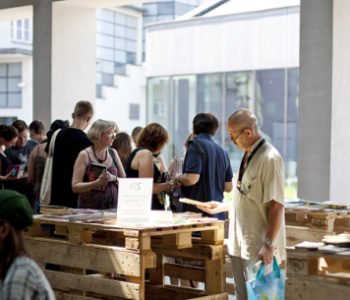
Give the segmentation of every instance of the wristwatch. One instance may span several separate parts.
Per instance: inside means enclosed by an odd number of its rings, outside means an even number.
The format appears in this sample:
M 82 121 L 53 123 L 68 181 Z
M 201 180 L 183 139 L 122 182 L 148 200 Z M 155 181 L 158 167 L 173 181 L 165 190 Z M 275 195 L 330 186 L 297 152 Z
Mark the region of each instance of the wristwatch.
M 274 244 L 274 240 L 268 239 L 270 238 L 265 238 L 264 242 L 265 246 L 270 247 L 272 247 Z

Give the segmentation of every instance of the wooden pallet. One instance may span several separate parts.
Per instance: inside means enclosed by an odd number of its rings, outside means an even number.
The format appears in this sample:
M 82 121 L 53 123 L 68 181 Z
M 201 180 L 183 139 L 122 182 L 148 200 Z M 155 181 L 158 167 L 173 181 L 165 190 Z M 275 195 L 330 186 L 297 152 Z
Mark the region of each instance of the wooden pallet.
M 298 226 L 321 229 L 327 232 L 333 232 L 340 233 L 346 231 L 350 231 L 350 210 L 335 210 L 319 211 L 303 209 L 297 209 L 285 208 L 285 219 L 286 225 Z
M 165 276 L 175 277 L 204 282 L 205 288 L 196 298 L 214 295 L 220 295 L 224 289 L 223 265 L 224 261 L 224 223 L 220 221 L 210 221 L 198 223 L 170 226 L 143 228 L 121 228 L 111 224 L 76 222 L 47 217 L 36 218 L 34 225 L 26 235 L 26 246 L 33 257 L 43 268 L 59 299 L 78 299 L 82 300 L 99 299 L 145 299 L 146 280 L 149 284 L 163 286 Z M 195 259 L 202 262 L 201 267 L 182 266 L 166 262 L 165 257 L 182 258 L 188 260 Z M 191 237 L 193 232 L 199 232 L 200 236 L 196 238 Z M 227 299 L 225 298 L 202 298 L 206 299 Z
M 286 232 L 286 236 L 287 246 L 293 246 L 304 241 L 309 241 L 316 242 L 322 240 L 323 236 L 328 235 L 346 232 L 350 232 L 350 211 L 346 210 L 341 210 L 319 211 L 304 209 L 296 209 L 286 208 L 285 212 Z
M 314 299 L 323 300 L 334 299 L 341 300 L 349 299 L 350 287 L 350 255 L 330 254 L 323 253 L 319 251 L 312 251 L 288 249 L 287 258 L 287 270 L 286 293 L 286 300 L 293 300 Z

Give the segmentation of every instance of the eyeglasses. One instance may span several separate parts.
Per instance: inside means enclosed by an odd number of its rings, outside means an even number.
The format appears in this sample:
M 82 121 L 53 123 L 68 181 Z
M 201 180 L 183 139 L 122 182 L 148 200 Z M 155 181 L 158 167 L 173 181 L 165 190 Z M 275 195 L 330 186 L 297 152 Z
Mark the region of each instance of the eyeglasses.
M 115 139 L 116 135 L 116 132 L 111 132 L 113 133 L 104 133 L 104 135 L 106 135 L 111 138 L 114 139 Z
M 231 139 L 235 144 L 236 142 L 239 137 L 247 128 L 244 128 L 240 130 L 238 134 L 234 137 L 231 135 L 233 134 L 229 134 Z

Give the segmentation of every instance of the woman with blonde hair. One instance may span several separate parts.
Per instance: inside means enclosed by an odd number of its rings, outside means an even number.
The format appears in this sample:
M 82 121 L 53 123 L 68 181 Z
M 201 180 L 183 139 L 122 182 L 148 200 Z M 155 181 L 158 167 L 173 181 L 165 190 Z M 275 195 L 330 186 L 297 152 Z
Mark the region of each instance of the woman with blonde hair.
M 165 163 L 160 153 L 168 141 L 169 138 L 168 133 L 164 127 L 157 123 L 152 123 L 143 128 L 138 136 L 137 143 L 137 147 L 129 156 L 126 167 L 126 171 L 127 177 L 136 178 L 136 177 L 143 178 L 153 178 L 153 186 L 152 209 L 155 210 L 159 210 L 164 209 L 164 192 L 168 192 L 173 186 L 173 181 L 164 181 L 164 175 L 167 171 Z
M 118 177 L 125 177 L 125 172 L 118 154 L 114 149 L 110 148 L 112 144 L 118 129 L 117 125 L 113 122 L 99 119 L 93 123 L 87 134 L 93 145 L 85 149 L 80 152 L 76 160 L 74 167 L 72 181 L 72 188 L 75 193 L 79 193 L 78 202 L 78 207 L 83 208 L 108 209 L 117 207 L 118 183 Z

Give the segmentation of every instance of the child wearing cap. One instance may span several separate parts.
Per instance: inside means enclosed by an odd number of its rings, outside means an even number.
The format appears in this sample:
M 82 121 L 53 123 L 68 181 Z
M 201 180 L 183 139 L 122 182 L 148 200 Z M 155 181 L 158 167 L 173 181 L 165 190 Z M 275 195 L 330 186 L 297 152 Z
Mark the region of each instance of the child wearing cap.
M 48 300 L 55 299 L 55 296 L 45 276 L 39 267 L 28 255 L 24 247 L 24 243 L 22 235 L 22 231 L 29 226 L 33 224 L 33 212 L 29 202 L 23 194 L 10 190 L 0 190 L 0 300 L 39 300 L 43 299 Z

